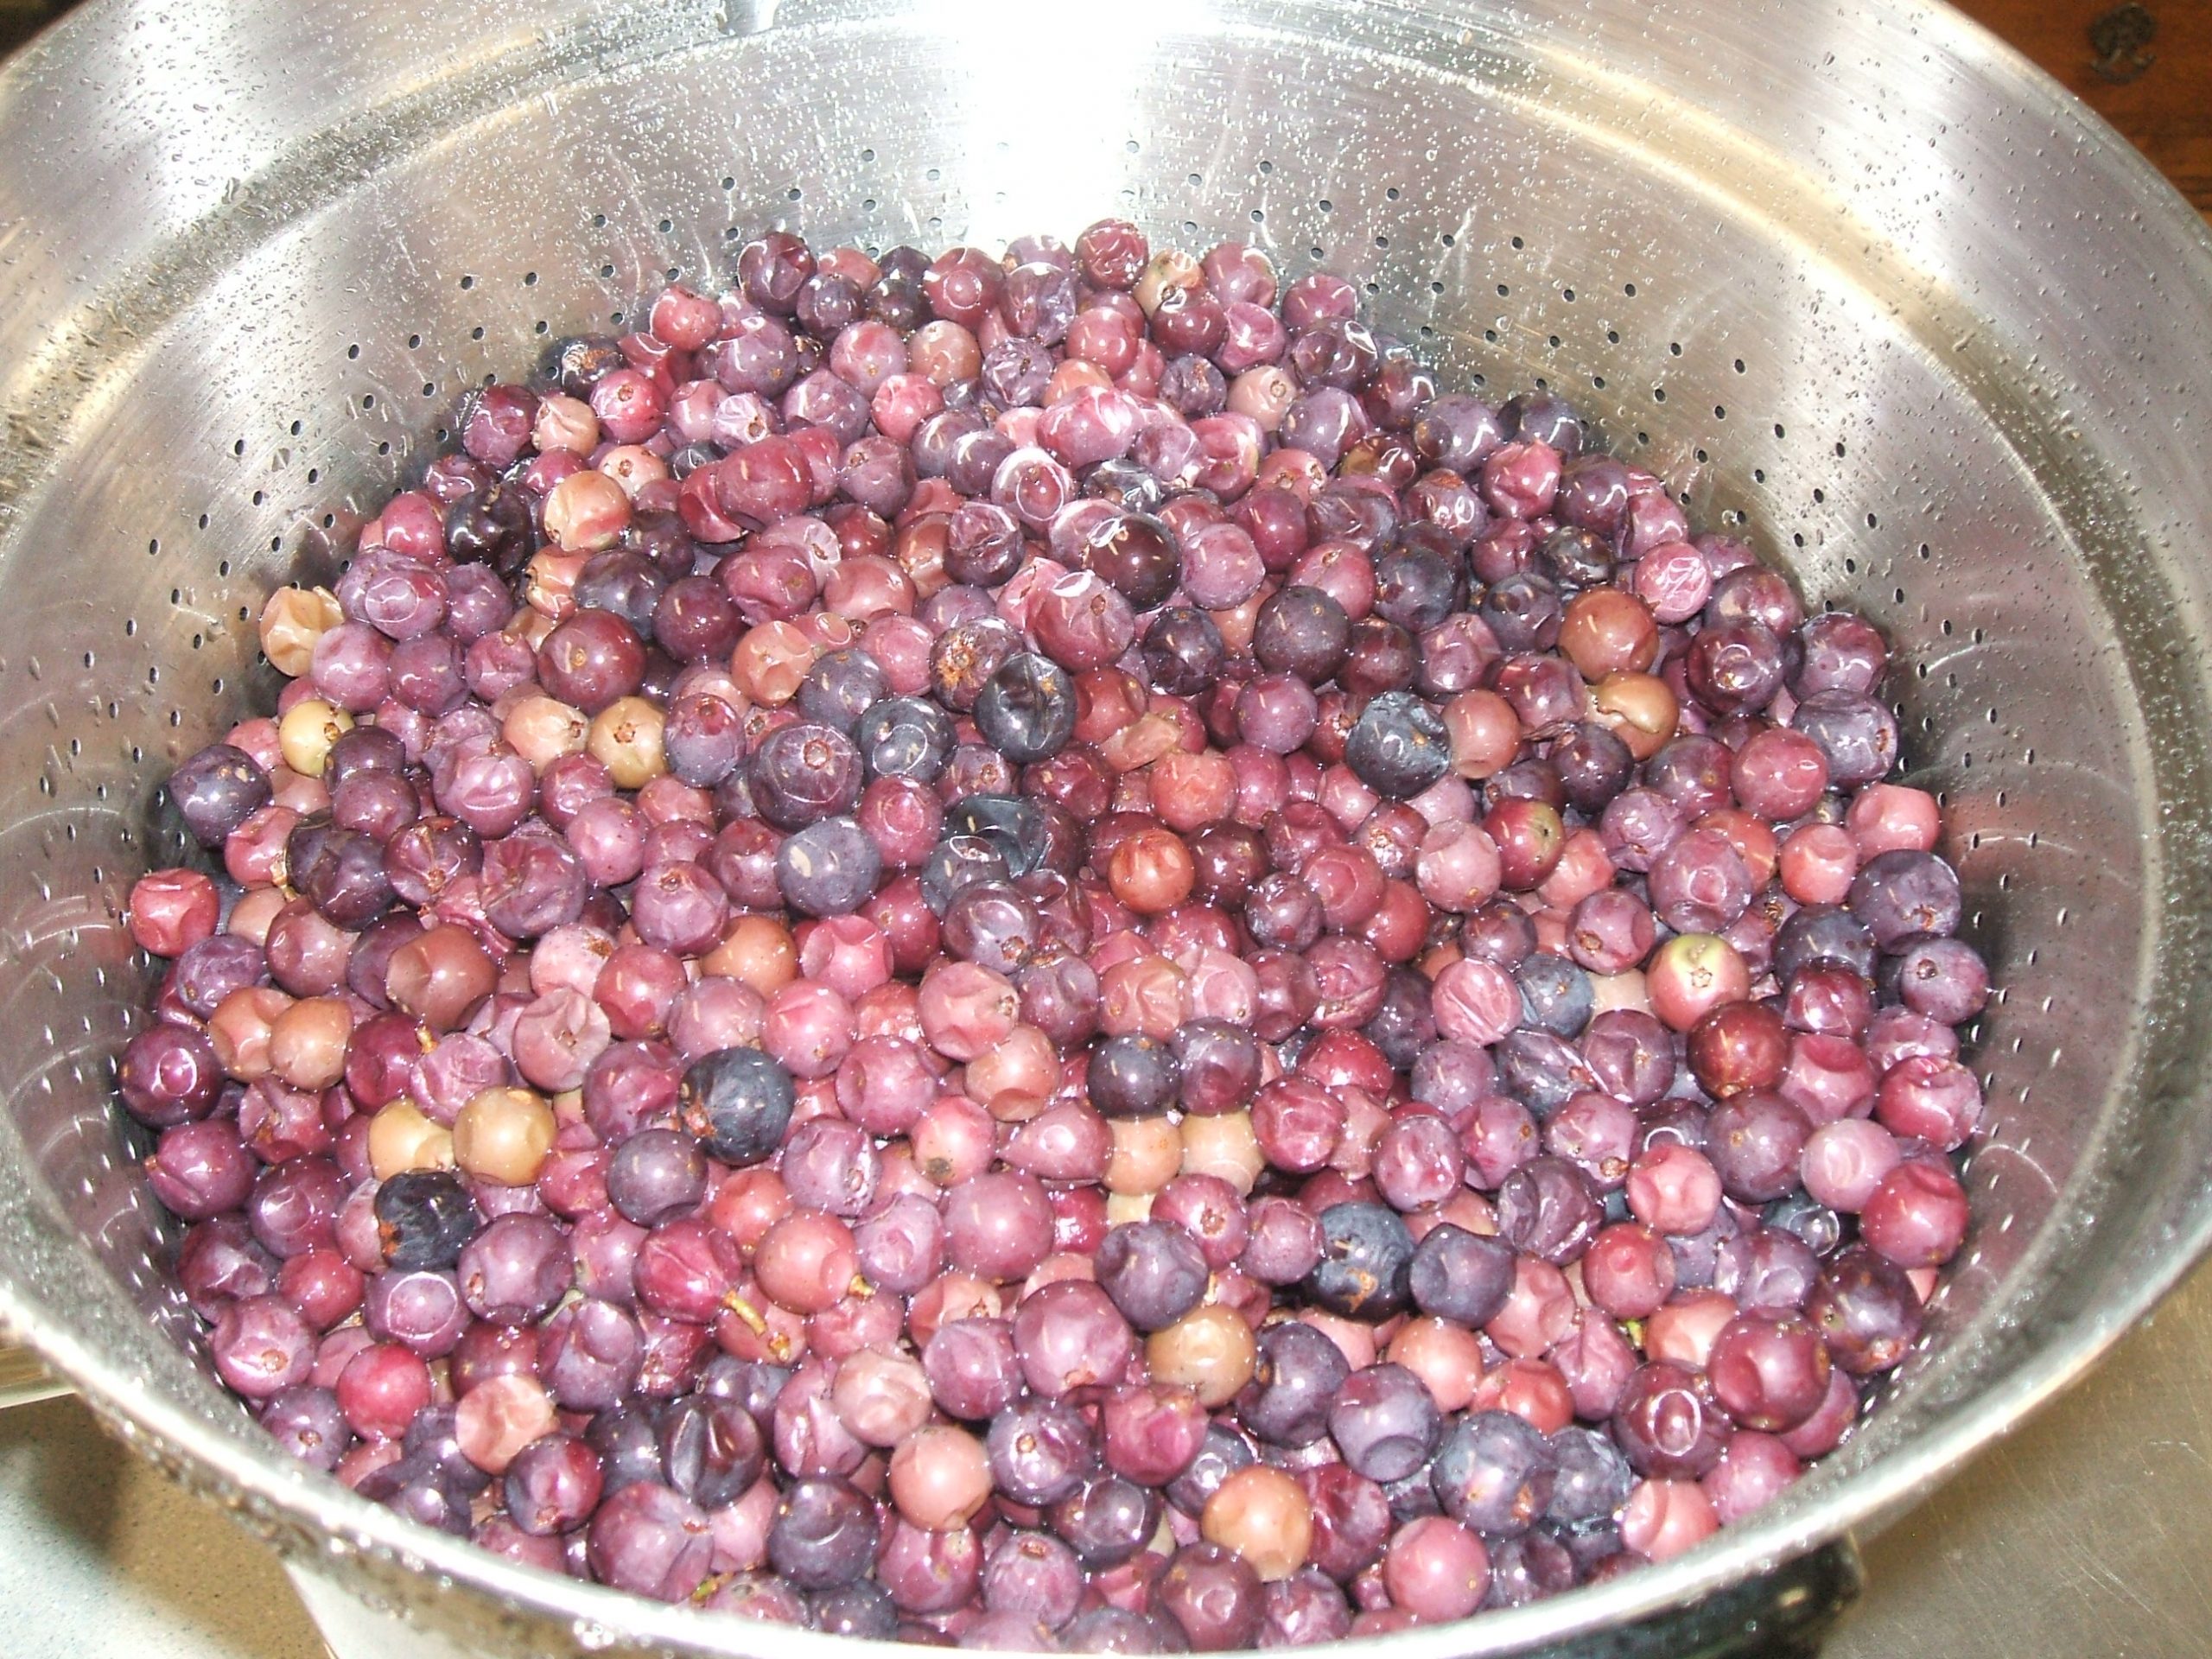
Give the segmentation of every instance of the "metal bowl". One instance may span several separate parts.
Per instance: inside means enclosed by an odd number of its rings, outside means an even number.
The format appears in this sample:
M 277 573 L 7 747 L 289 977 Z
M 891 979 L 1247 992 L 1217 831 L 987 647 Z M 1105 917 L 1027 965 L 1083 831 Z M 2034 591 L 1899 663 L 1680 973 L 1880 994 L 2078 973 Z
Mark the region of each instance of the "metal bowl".
M 1762 1587 L 1763 1575 L 1884 1521 L 2075 1376 L 2200 1254 L 2212 1223 L 2206 636 L 2212 242 L 2178 199 L 2094 116 L 1955 14 L 1917 3 L 1220 0 L 1135 0 L 1105 12 L 979 0 L 672 0 L 217 5 L 94 0 L 0 76 L 0 1320 L 79 1389 L 117 1431 L 276 1544 L 333 1632 L 404 1618 L 415 1653 L 851 1651 L 530 1572 L 405 1522 L 286 1459 L 208 1379 L 109 1081 L 148 978 L 117 918 L 131 874 L 175 852 L 155 791 L 168 766 L 271 692 L 251 621 L 272 583 L 334 567 L 360 517 L 431 449 L 464 387 L 528 365 L 549 335 L 608 325 L 669 276 L 716 281 L 735 240 L 770 222 L 829 240 L 947 245 L 1127 213 L 1166 243 L 1243 237 L 1295 272 L 1325 262 L 1366 283 L 1372 313 L 1458 376 L 1503 392 L 1536 381 L 1579 403 L 1618 450 L 1663 475 L 1704 524 L 1751 534 L 1810 595 L 1866 608 L 1897 642 L 1894 688 L 1917 779 L 1944 792 L 1969 921 L 2003 988 L 1978 1039 L 1990 1121 L 1967 1166 L 1978 1219 L 1885 1411 L 1771 1508 L 1675 1562 L 1546 1603 L 1370 1643 L 1408 1656 L 1505 1653 L 1580 1637 L 1617 1654 L 1798 1625 L 1850 1576 L 1835 1554 Z

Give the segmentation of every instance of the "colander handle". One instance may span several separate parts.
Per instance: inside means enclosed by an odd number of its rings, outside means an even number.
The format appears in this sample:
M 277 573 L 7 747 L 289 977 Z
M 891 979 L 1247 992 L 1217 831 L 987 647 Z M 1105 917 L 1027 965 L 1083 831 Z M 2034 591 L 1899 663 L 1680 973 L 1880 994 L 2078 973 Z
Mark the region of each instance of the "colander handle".
M 1864 1583 L 1863 1566 L 1854 1541 L 1847 1535 L 1783 1564 L 1770 1573 L 1737 1582 L 1706 1599 L 1599 1637 L 1545 1650 L 1541 1659 L 1815 1659 L 1840 1616 L 1859 1593 Z

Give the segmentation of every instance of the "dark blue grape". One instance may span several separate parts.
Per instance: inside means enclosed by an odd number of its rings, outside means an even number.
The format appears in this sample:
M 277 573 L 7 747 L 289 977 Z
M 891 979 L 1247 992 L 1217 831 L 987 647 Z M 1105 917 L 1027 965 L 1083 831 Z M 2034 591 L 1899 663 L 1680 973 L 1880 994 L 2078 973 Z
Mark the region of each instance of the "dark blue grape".
M 1338 1392 L 1329 1411 L 1329 1430 L 1346 1464 L 1361 1475 L 1384 1484 L 1412 1477 L 1427 1463 L 1442 1431 L 1442 1417 L 1427 1385 L 1411 1370 L 1399 1364 L 1383 1362 L 1354 1372 Z
M 1496 1540 L 1490 1544 L 1491 1584 L 1484 1605 L 1490 1608 L 1520 1606 L 1563 1592 L 1575 1585 L 1579 1571 L 1567 1547 L 1549 1532 L 1541 1528 L 1519 1536 Z
M 469 1497 L 454 1491 L 434 1475 L 415 1474 L 380 1499 L 386 1507 L 416 1522 L 460 1537 L 467 1537 L 473 1523 Z M 405 1458 L 391 1468 L 413 1471 L 414 1465 Z
M 1391 1522 L 1400 1525 L 1421 1517 L 1443 1514 L 1443 1508 L 1430 1484 L 1426 1469 L 1393 1482 L 1376 1484 L 1387 1507 Z
M 1001 853 L 1010 879 L 1020 879 L 1044 866 L 1049 849 L 1050 823 L 1040 804 L 1018 796 L 979 792 L 967 795 L 946 807 L 941 833 L 945 836 L 975 836 L 988 842 Z
M 327 1473 L 334 1469 L 353 1442 L 353 1435 L 337 1402 L 334 1389 L 302 1385 L 287 1389 L 273 1397 L 259 1412 L 260 1424 L 294 1457 Z
M 1389 692 L 1375 698 L 1362 713 L 1344 743 L 1344 762 L 1363 782 L 1381 795 L 1399 800 L 1419 795 L 1446 774 L 1451 766 L 1451 741 L 1443 721 L 1422 700 L 1407 692 Z
M 1203 1019 L 1185 1022 L 1168 1041 L 1179 1071 L 1179 1103 L 1184 1111 L 1208 1116 L 1236 1110 L 1248 1102 L 1260 1081 L 1263 1065 L 1258 1040 L 1248 1029 L 1226 1020 Z
M 1404 1072 L 1410 1069 L 1422 1054 L 1435 1045 L 1438 1036 L 1428 977 L 1412 969 L 1393 967 L 1386 976 L 1381 1007 L 1361 1030 L 1379 1048 L 1395 1071 Z
M 404 747 L 391 732 L 378 727 L 357 726 L 340 734 L 329 749 L 323 781 L 332 789 L 364 772 L 403 773 L 408 760 Z
M 777 852 L 776 870 L 779 887 L 788 906 L 804 914 L 818 918 L 847 915 L 859 908 L 875 891 L 882 871 L 881 855 L 873 841 L 853 818 L 836 816 L 811 823 L 787 838 Z
M 1461 562 L 1438 550 L 1408 542 L 1381 555 L 1375 562 L 1374 613 L 1417 636 L 1437 626 L 1465 605 L 1465 586 Z
M 1778 927 L 1773 942 L 1771 969 L 1777 979 L 1787 982 L 1807 968 L 1827 963 L 1841 967 L 1865 978 L 1873 977 L 1878 951 L 1873 935 L 1857 916 L 1841 907 L 1808 904 L 1793 912 Z
M 1583 588 L 1599 587 L 1609 582 L 1614 573 L 1611 544 L 1596 531 L 1570 525 L 1560 525 L 1547 535 L 1538 547 L 1535 566 L 1563 588 Z
M 487 1490 L 492 1477 L 470 1461 L 462 1449 L 457 1430 L 457 1414 L 454 1406 L 436 1404 L 423 1408 L 408 1426 L 402 1438 L 403 1455 L 422 1459 L 438 1483 L 449 1490 L 468 1497 Z
M 941 774 L 957 739 L 950 720 L 937 704 L 921 697 L 899 696 L 875 702 L 858 719 L 853 734 L 868 777 L 899 777 L 926 784 L 934 782 Z
M 1227 380 L 1222 371 L 1207 358 L 1192 353 L 1171 358 L 1160 376 L 1160 397 L 1189 420 L 1219 412 L 1226 406 Z
M 1217 683 L 1229 653 L 1217 627 L 1204 611 L 1185 605 L 1165 608 L 1154 619 L 1144 637 L 1141 651 L 1146 672 L 1155 689 L 1168 695 L 1195 696 Z
M 825 653 L 811 664 L 795 696 L 797 707 L 804 718 L 834 728 L 850 737 L 861 719 L 873 705 L 887 696 L 888 683 L 883 669 L 868 652 L 855 646 Z
M 1415 1244 L 1402 1219 L 1386 1205 L 1350 1201 L 1327 1207 L 1320 1216 L 1324 1238 L 1324 1258 L 1305 1281 L 1306 1293 L 1329 1311 L 1348 1318 L 1379 1322 L 1404 1309 L 1408 1300 L 1408 1279 Z
M 482 1217 L 461 1178 L 449 1171 L 405 1171 L 383 1182 L 373 1200 L 381 1250 L 386 1265 L 400 1272 L 453 1268 L 463 1248 L 482 1226 Z
M 1894 715 L 1877 698 L 1840 689 L 1820 690 L 1805 698 L 1792 718 L 1792 726 L 1818 745 L 1828 764 L 1831 782 L 1839 788 L 1848 788 L 1880 780 L 1896 766 L 1899 754 L 1900 734 Z
M 1300 1446 L 1312 1444 L 1327 1432 L 1331 1408 L 1351 1372 L 1342 1351 L 1326 1334 L 1299 1320 L 1287 1320 L 1263 1330 L 1259 1338 L 1253 1379 L 1236 1398 L 1237 1419 L 1255 1436 L 1275 1446 Z
M 778 729 L 763 741 L 748 762 L 747 775 L 753 802 L 760 817 L 779 829 L 796 831 L 828 817 L 849 811 L 859 798 L 863 778 L 860 755 L 844 732 L 818 721 L 803 721 Z
M 1005 975 L 1014 975 L 1034 957 L 1039 943 L 1042 927 L 1034 907 L 1012 884 L 977 882 L 966 885 L 949 902 L 943 918 L 943 944 L 950 954 Z
M 876 1505 L 843 1480 L 827 1477 L 798 1480 L 786 1492 L 767 1537 L 768 1560 L 775 1571 L 794 1586 L 805 1591 L 827 1591 L 854 1583 L 866 1572 L 877 1546 L 878 1523 Z
M 639 511 L 623 534 L 622 545 L 649 558 L 664 575 L 671 579 L 690 573 L 696 568 L 704 550 L 685 529 L 680 516 L 673 511 Z
M 503 577 L 513 577 L 526 566 L 537 550 L 538 539 L 529 498 L 520 486 L 499 480 L 460 498 L 448 509 L 444 526 L 448 556 L 459 563 L 485 563 Z
M 605 1176 L 609 1201 L 624 1217 L 639 1225 L 650 1227 L 695 1208 L 705 1194 L 708 1180 L 707 1161 L 696 1139 L 670 1129 L 647 1128 L 632 1135 L 617 1148 Z
M 1544 443 L 1568 459 L 1580 454 L 1583 442 L 1582 423 L 1570 404 L 1549 393 L 1534 392 L 1516 395 L 1500 406 L 1497 417 L 1507 433 L 1522 441 Z
M 985 1440 L 995 1487 L 1015 1503 L 1039 1508 L 1066 1497 L 1098 1465 L 1098 1446 L 1094 1431 L 1077 1408 L 1059 1402 L 1032 1398 L 1018 1403 L 994 1419 Z
M 1815 1256 L 1824 1258 L 1834 1254 L 1841 1243 L 1845 1229 L 1839 1213 L 1802 1192 L 1777 1200 L 1764 1208 L 1762 1219 L 1767 1228 L 1789 1234 L 1803 1243 Z
M 1175 1104 L 1181 1081 L 1180 1066 L 1169 1045 L 1139 1033 L 1107 1038 L 1094 1049 L 1088 1071 L 1088 1086 L 1093 1108 L 1110 1118 L 1131 1118 L 1157 1116 Z
M 671 580 L 649 556 L 635 550 L 619 547 L 592 556 L 579 575 L 572 594 L 578 608 L 609 611 L 620 617 L 641 634 L 649 630 Z
M 899 1611 L 887 1591 L 872 1580 L 864 1580 L 816 1594 L 809 1601 L 814 1628 L 827 1634 L 888 1641 L 898 1634 Z
M 1143 1221 L 1116 1225 L 1108 1232 L 1094 1259 L 1095 1279 L 1131 1324 L 1142 1332 L 1157 1331 L 1173 1324 L 1202 1302 L 1210 1279 L 1206 1263 L 1196 1241 L 1183 1228 L 1161 1222 Z
M 1563 957 L 1540 951 L 1529 956 L 1514 972 L 1524 1024 L 1569 1039 L 1580 1036 L 1589 1022 L 1594 1008 L 1594 991 L 1589 976 L 1580 967 Z
M 1326 923 L 1321 899 L 1313 887 L 1288 870 L 1278 870 L 1255 885 L 1246 898 L 1243 911 L 1245 925 L 1260 947 L 1302 953 L 1317 943 Z
M 1308 586 L 1293 585 L 1281 589 L 1262 603 L 1255 620 L 1251 648 L 1254 658 L 1267 671 L 1289 673 L 1316 687 L 1333 678 L 1346 662 L 1352 624 L 1340 604 L 1325 592 Z
M 1580 1257 L 1604 1222 L 1603 1213 L 1580 1168 L 1564 1159 L 1545 1154 L 1530 1160 L 1509 1173 L 1497 1192 L 1496 1203 L 1500 1237 L 1517 1250 L 1560 1266 Z
M 1116 1566 L 1135 1555 L 1151 1540 L 1161 1519 L 1163 1503 L 1159 1492 L 1110 1472 L 1093 1474 L 1078 1482 L 1074 1490 L 1046 1508 L 1046 1523 L 1076 1554 L 1086 1567 L 1096 1572 Z
M 715 1353 L 702 1364 L 696 1386 L 697 1393 L 709 1397 L 730 1400 L 743 1406 L 759 1422 L 767 1423 L 778 1398 L 791 1374 L 791 1368 L 760 1361 L 745 1361 L 726 1353 Z
M 1491 1410 L 1468 1414 L 1446 1433 L 1431 1469 L 1431 1484 L 1445 1510 L 1463 1524 L 1494 1538 L 1522 1534 L 1547 1512 L 1555 1484 L 1558 1462 L 1547 1437 L 1521 1417 L 1507 1411 Z
M 923 899 L 932 912 L 941 918 L 959 893 L 969 886 L 984 883 L 1001 885 L 1012 880 L 1005 858 L 995 843 L 982 836 L 951 835 L 942 837 L 924 864 L 918 878 Z
M 1508 1033 L 1494 1048 L 1501 1089 L 1522 1101 L 1540 1121 L 1548 1117 L 1576 1094 L 1596 1087 L 1596 1077 L 1573 1044 L 1548 1032 L 1522 1027 Z
M 917 327 L 928 317 L 922 278 L 931 262 L 916 249 L 902 245 L 888 251 L 878 260 L 879 277 L 863 296 L 868 315 L 903 334 Z
M 982 388 L 995 403 L 1004 408 L 1028 407 L 1039 404 L 1056 364 L 1049 348 L 1039 340 L 1021 337 L 1007 338 L 983 356 L 980 375 Z
M 660 1413 L 656 1429 L 665 1478 L 670 1486 L 708 1510 L 715 1510 L 735 1502 L 759 1479 L 766 1463 L 766 1444 L 760 1424 L 741 1402 L 694 1394 L 670 1402 Z
M 286 854 L 289 881 L 327 921 L 349 931 L 362 930 L 389 909 L 397 895 L 385 868 L 385 848 L 371 835 L 339 827 L 325 817 L 302 819 L 288 836 Z
M 1020 652 L 1007 658 L 992 675 L 975 701 L 974 717 L 984 740 L 1016 764 L 1027 764 L 1055 755 L 1073 737 L 1077 711 L 1072 679 L 1061 666 L 1036 653 Z
M 679 1089 L 678 1120 L 709 1156 L 727 1164 L 743 1166 L 759 1162 L 777 1150 L 789 1125 L 796 1101 L 794 1079 L 782 1064 L 757 1048 L 734 1047 L 711 1052 L 693 1063 L 685 1072 Z
M 702 692 L 678 697 L 671 706 L 663 728 L 663 748 L 669 771 L 680 780 L 701 788 L 713 788 L 737 771 L 744 746 L 744 717 L 734 706 L 718 696 Z
M 652 1414 L 643 1401 L 612 1407 L 597 1412 L 585 1428 L 584 1440 L 601 1459 L 605 1494 L 610 1495 L 623 1486 L 640 1481 L 662 1482 L 663 1477 L 658 1436 Z
M 1235 1429 L 1217 1420 L 1208 1424 L 1198 1453 L 1192 1462 L 1163 1489 L 1168 1502 L 1181 1512 L 1196 1517 L 1228 1476 L 1258 1461 L 1257 1455 L 1249 1440 Z
M 1932 854 L 1901 849 L 1878 854 L 1860 869 L 1852 883 L 1847 904 L 1850 914 L 1867 930 L 1877 946 L 1891 952 L 1925 936 L 1948 936 L 1957 931 L 1963 902 L 1958 876 L 1947 862 Z
M 1565 1427 L 1550 1438 L 1556 1469 L 1553 1488 L 1545 1513 L 1548 1520 L 1571 1525 L 1580 1525 L 1609 1517 L 1626 1501 L 1636 1479 L 1625 1456 L 1610 1436 L 1579 1424 Z

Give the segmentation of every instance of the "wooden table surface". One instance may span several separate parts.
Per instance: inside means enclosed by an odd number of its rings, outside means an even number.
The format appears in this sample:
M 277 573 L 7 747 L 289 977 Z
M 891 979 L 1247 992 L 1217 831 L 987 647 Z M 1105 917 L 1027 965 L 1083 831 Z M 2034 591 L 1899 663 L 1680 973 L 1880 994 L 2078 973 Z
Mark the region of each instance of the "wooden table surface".
M 2109 121 L 2150 158 L 2201 211 L 2212 214 L 2212 0 L 2140 0 L 2140 3 L 2113 4 L 2111 0 L 1953 0 L 1961 9 L 2028 55 Z

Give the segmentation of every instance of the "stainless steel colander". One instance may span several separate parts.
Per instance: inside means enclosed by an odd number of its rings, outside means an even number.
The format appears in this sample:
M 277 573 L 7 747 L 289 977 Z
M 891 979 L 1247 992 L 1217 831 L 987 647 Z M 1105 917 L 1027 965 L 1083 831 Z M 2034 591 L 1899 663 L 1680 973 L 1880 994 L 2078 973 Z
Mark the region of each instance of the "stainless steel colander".
M 668 277 L 712 283 L 755 227 L 925 248 L 1130 214 L 1163 242 L 1249 239 L 1294 272 L 1325 263 L 1366 283 L 1373 315 L 1494 392 L 1545 385 L 1594 416 L 1614 448 L 1663 475 L 1704 524 L 1750 533 L 1804 588 L 1871 612 L 1897 645 L 1894 687 L 1917 778 L 1946 796 L 1970 924 L 2003 986 L 1978 1046 L 1991 1122 L 1967 1167 L 1978 1220 L 1888 1411 L 1775 1506 L 1674 1564 L 1539 1605 L 1371 1644 L 1421 1656 L 1519 1652 L 1574 1637 L 1613 1653 L 1700 1650 L 1751 1622 L 1796 1628 L 1849 1572 L 1815 1547 L 1880 1522 L 2078 1373 L 2197 1256 L 2212 1227 L 2207 615 L 2212 521 L 2212 239 L 2139 156 L 2027 65 L 1940 6 L 1783 1 L 1131 0 L 1107 9 L 978 0 L 633 0 L 629 3 L 95 0 L 0 77 L 0 1325 L 34 1345 L 120 1433 L 283 1550 L 334 1641 L 379 1652 L 828 1653 L 824 1639 L 668 1609 L 514 1567 L 367 1504 L 285 1459 L 204 1373 L 108 1079 L 148 979 L 117 918 L 131 874 L 175 852 L 152 804 L 167 768 L 271 691 L 251 622 L 273 583 L 335 567 L 359 519 L 431 452 L 465 387 L 526 367 L 550 335 L 612 326 Z

